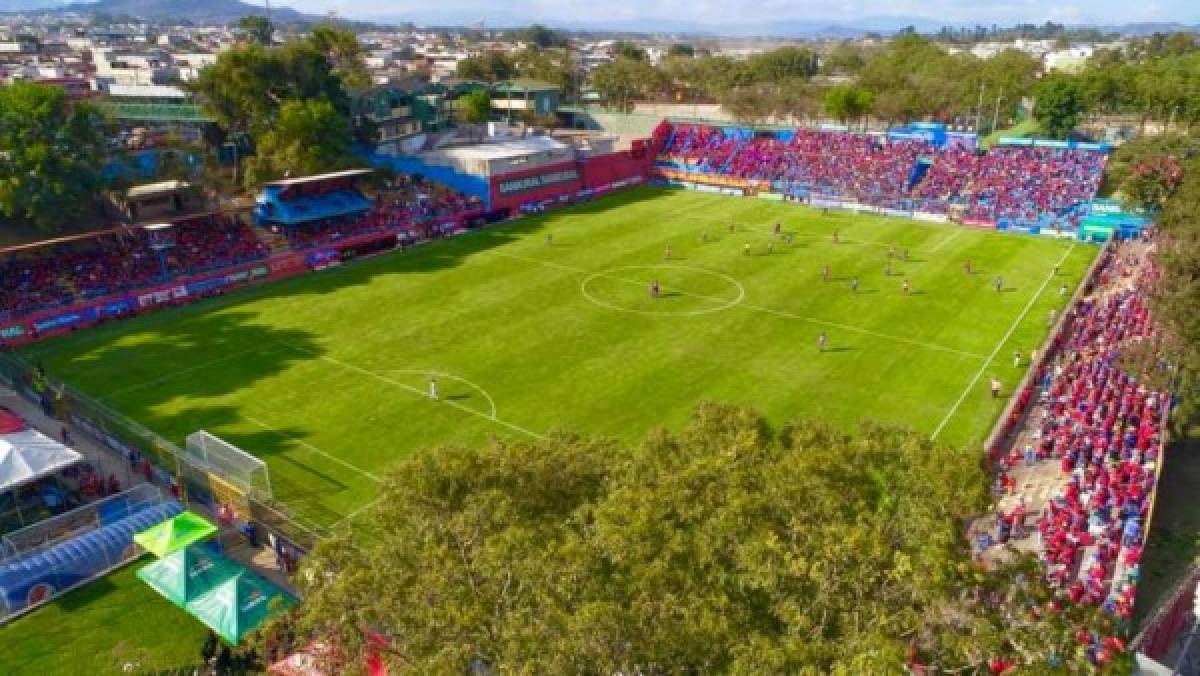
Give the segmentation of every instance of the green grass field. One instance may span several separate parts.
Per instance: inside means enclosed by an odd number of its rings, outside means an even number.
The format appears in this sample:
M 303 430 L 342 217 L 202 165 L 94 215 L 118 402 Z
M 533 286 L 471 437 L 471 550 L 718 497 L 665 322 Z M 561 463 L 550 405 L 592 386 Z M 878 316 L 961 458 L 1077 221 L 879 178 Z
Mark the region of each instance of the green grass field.
M 150 559 L 142 559 L 111 575 L 72 592 L 0 629 L 0 672 L 8 676 L 28 675 L 33 676 L 169 672 L 191 673 L 191 667 L 200 662 L 200 651 L 207 631 L 205 627 L 164 599 L 134 576 L 136 569 L 147 564 Z
M 821 212 L 790 204 L 645 188 L 570 209 L 202 303 L 89 330 L 27 350 L 57 375 L 176 442 L 195 429 L 207 429 L 268 460 L 275 494 L 305 521 L 329 527 L 369 502 L 386 468 L 408 453 L 441 443 L 480 443 L 493 434 L 530 438 L 556 428 L 635 441 L 656 425 L 678 426 L 698 400 L 715 399 L 751 405 L 778 422 L 805 415 L 852 427 L 866 417 L 901 424 L 968 447 L 982 440 L 1003 404 L 986 393 L 990 375 L 1012 386 L 1022 373 L 1011 364 L 1014 348 L 1026 354 L 1044 338 L 1050 309 L 1064 305 L 1060 284 L 1074 288 L 1097 251 L 1091 246 L 904 220 Z M 889 246 L 910 249 L 909 261 L 893 263 L 893 277 L 883 274 Z M 777 220 L 795 241 L 766 252 Z M 426 390 L 432 373 L 438 374 L 442 401 L 430 401 Z M 649 280 L 661 280 L 663 297 L 650 298 Z M 819 332 L 828 334 L 828 352 L 815 348 Z M 901 294 L 901 279 L 911 280 L 913 295 Z M 821 266 L 830 265 L 833 279 L 821 281 Z M 1004 292 L 991 288 L 996 275 L 1003 276 Z M 849 290 L 852 275 L 862 280 L 858 292 Z M 979 274 L 963 273 L 968 258 Z

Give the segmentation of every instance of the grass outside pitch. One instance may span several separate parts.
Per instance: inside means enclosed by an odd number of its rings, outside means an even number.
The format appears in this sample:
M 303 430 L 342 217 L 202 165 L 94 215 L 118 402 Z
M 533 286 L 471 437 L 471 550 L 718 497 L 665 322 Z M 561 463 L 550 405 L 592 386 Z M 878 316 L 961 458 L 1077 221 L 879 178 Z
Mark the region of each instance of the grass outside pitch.
M 866 417 L 909 426 L 975 452 L 1005 403 L 987 393 L 991 376 L 1013 387 L 1048 331 L 1050 310 L 1060 309 L 1098 251 L 1089 245 L 889 218 L 814 210 L 791 204 L 646 188 L 383 257 L 85 331 L 27 350 L 61 378 L 176 442 L 204 428 L 267 461 L 275 494 L 305 521 L 330 527 L 370 502 L 388 467 L 409 452 L 443 443 L 479 444 L 494 435 L 531 439 L 557 428 L 636 441 L 656 424 L 679 425 L 698 400 L 715 399 L 750 405 L 778 423 L 805 415 L 851 428 Z M 438 400 L 429 397 L 431 379 L 437 379 Z

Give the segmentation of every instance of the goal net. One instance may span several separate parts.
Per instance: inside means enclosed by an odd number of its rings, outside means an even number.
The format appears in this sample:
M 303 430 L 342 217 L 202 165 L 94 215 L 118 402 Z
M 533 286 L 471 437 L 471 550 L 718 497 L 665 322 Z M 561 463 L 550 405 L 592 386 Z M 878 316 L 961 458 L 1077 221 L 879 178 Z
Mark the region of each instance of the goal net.
M 244 496 L 264 501 L 273 497 L 268 469 L 265 462 L 230 443 L 204 430 L 200 430 L 187 436 L 185 442 L 185 461 L 194 470 L 198 470 L 208 475 L 209 483 L 214 493 L 232 491 L 241 492 Z

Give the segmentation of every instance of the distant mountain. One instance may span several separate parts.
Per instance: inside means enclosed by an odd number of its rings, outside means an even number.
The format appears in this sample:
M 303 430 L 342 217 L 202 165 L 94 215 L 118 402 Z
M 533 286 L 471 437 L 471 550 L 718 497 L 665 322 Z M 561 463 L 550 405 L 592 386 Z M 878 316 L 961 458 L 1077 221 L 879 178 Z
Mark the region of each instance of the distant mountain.
M 228 23 L 248 14 L 265 14 L 265 7 L 260 4 L 251 4 L 237 0 L 98 0 L 94 2 L 75 2 L 70 4 L 53 0 L 0 0 L 0 11 L 26 11 L 30 10 L 63 11 L 128 16 L 160 21 L 185 20 L 195 23 Z M 316 18 L 305 15 L 291 8 L 279 6 L 272 4 L 271 15 L 276 22 L 284 23 Z

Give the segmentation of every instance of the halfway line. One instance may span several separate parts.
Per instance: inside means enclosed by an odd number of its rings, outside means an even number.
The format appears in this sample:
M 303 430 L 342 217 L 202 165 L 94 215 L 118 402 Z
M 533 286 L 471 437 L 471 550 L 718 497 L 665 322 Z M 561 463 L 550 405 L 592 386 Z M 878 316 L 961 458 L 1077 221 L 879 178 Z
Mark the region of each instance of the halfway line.
M 849 325 L 781 311 L 753 304 L 743 302 L 731 307 L 741 307 L 777 316 L 872 336 L 928 349 L 945 352 L 976 359 L 983 359 L 984 355 L 964 351 L 948 347 L 883 333 Z M 643 286 L 643 282 L 604 273 L 596 273 L 580 268 L 499 251 L 492 251 L 491 254 L 544 265 L 580 274 L 591 274 L 621 282 Z M 727 303 L 730 299 L 707 296 L 679 289 L 673 289 L 680 294 L 710 301 Z

